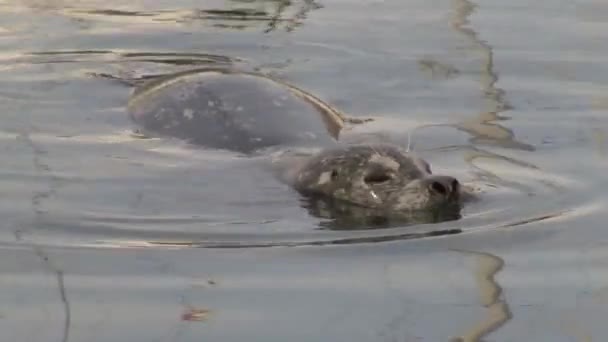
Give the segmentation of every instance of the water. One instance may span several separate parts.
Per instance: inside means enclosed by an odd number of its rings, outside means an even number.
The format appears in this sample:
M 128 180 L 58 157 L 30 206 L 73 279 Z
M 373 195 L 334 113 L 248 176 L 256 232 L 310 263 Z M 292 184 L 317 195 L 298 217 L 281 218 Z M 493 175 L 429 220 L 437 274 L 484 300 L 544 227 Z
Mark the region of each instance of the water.
M 0 320 L 1 340 L 14 341 L 243 341 L 313 341 L 603 341 L 608 281 L 606 274 L 606 138 L 608 101 L 604 73 L 607 6 L 598 1 L 558 1 L 516 2 L 451 0 L 323 1 L 141 1 L 131 4 L 113 1 L 29 1 L 0 1 L 0 76 L 1 139 Z M 218 151 L 194 149 L 172 139 L 139 139 L 124 110 L 131 88 L 98 75 L 107 74 L 127 78 L 166 73 L 200 66 L 230 64 L 253 69 L 287 80 L 354 116 L 380 118 L 373 128 L 399 138 L 413 131 L 414 148 L 432 164 L 435 172 L 452 174 L 482 190 L 481 200 L 467 205 L 459 221 L 380 230 L 332 231 L 302 207 L 297 195 L 272 177 L 253 160 Z M 457 234 L 418 238 L 431 231 L 453 231 Z

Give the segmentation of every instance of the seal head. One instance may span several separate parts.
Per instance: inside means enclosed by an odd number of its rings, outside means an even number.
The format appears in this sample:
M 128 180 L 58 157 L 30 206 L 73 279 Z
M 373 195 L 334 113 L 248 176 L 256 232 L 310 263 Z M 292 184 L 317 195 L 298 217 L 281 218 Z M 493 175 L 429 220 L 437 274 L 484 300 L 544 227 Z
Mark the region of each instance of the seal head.
M 460 183 L 453 177 L 432 174 L 429 164 L 424 160 L 393 145 L 353 145 L 344 147 L 325 150 L 303 162 L 291 177 L 294 188 L 304 195 L 320 196 L 350 203 L 362 207 L 380 209 L 386 212 L 405 212 L 431 209 L 449 206 L 460 206 Z

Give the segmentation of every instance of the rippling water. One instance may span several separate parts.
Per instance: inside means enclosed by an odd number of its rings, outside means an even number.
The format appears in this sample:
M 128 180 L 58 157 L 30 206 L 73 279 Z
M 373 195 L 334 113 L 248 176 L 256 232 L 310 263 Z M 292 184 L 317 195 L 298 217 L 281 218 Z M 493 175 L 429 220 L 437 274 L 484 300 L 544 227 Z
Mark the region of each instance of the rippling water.
M 606 169 L 608 120 L 606 22 L 608 7 L 599 1 L 399 1 L 308 0 L 156 1 L 28 1 L 0 1 L 0 108 L 3 119 L 0 128 L 0 187 L 2 191 L 0 242 L 0 332 L 6 341 L 243 341 L 575 341 L 601 341 L 608 332 L 603 321 L 608 284 L 605 274 Z M 305 89 L 350 115 L 378 117 L 368 129 L 401 139 L 410 135 L 414 148 L 433 165 L 434 172 L 453 174 L 480 192 L 480 200 L 466 205 L 461 220 L 434 224 L 357 231 L 327 229 L 327 220 L 308 213 L 298 195 L 269 175 L 256 158 L 246 158 L 226 152 L 198 149 L 170 139 L 143 139 L 135 133 L 124 109 L 132 88 L 109 78 L 136 79 L 198 67 L 232 65 L 273 75 Z

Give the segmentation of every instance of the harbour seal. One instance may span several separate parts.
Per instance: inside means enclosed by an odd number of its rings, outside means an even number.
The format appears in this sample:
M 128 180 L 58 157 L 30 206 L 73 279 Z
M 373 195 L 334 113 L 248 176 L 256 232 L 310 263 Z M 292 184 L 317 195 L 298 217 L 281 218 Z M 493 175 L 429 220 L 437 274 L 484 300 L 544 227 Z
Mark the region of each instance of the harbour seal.
M 284 151 L 274 155 L 272 163 L 280 178 L 311 201 L 322 200 L 326 209 L 339 208 L 343 214 L 345 205 L 364 209 L 364 216 L 369 216 L 370 211 L 379 216 L 411 216 L 415 212 L 447 209 L 459 211 L 461 185 L 454 177 L 433 175 L 427 162 L 395 145 L 372 143 L 346 143 L 340 139 L 342 131 L 350 125 L 362 124 L 370 120 L 348 117 L 309 93 L 289 84 L 261 74 L 221 68 L 207 68 L 174 74 L 147 82 L 133 91 L 127 107 L 130 117 L 148 133 L 176 137 L 201 146 L 231 150 L 247 154 L 259 152 L 271 147 L 280 147 Z M 320 152 L 304 155 L 290 152 L 293 147 L 314 146 L 319 148 Z M 319 208 L 318 204 L 309 208 Z

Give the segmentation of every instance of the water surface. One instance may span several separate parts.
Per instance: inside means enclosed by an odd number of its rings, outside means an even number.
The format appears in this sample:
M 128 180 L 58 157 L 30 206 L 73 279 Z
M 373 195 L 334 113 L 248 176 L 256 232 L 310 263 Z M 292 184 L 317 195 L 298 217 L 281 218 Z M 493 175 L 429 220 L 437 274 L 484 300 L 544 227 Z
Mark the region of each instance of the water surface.
M 160 341 L 241 340 L 428 341 L 603 341 L 607 280 L 605 274 L 605 192 L 607 87 L 604 83 L 608 50 L 603 45 L 608 7 L 597 1 L 562 2 L 434 1 L 186 1 L 155 1 L 127 4 L 110 1 L 0 1 L 0 105 L 2 109 L 0 185 L 2 189 L 0 243 L 0 329 L 3 339 L 14 341 Z M 258 161 L 222 151 L 194 148 L 172 139 L 140 139 L 124 111 L 131 88 L 99 75 L 112 75 L 127 79 L 169 73 L 196 67 L 232 65 L 267 73 L 303 88 L 352 116 L 378 116 L 379 120 L 370 128 L 404 140 L 410 133 L 414 148 L 431 163 L 436 173 L 451 173 L 481 190 L 481 200 L 465 206 L 461 220 L 380 230 L 334 231 L 302 207 L 300 197 L 268 174 Z M 435 230 L 454 234 L 418 238 Z

